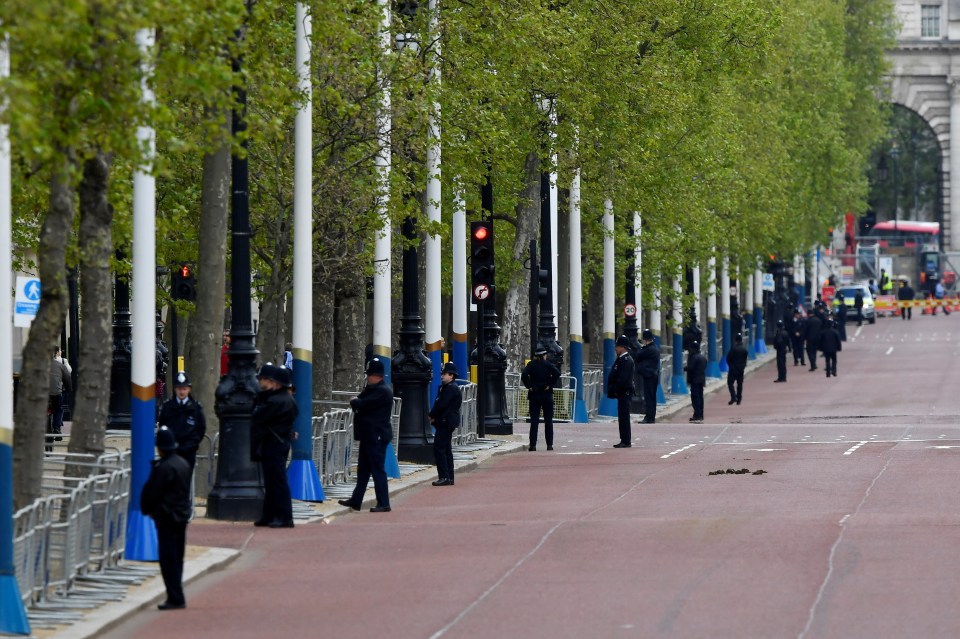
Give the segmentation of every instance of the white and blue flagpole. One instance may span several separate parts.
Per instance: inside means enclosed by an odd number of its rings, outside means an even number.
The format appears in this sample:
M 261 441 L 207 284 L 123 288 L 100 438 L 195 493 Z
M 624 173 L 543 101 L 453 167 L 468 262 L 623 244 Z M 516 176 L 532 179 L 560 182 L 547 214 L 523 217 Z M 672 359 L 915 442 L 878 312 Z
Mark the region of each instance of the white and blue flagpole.
M 654 337 L 654 341 L 659 352 L 662 342 L 661 336 L 662 322 L 662 313 L 661 309 L 662 301 L 660 295 L 659 288 L 655 285 L 652 289 L 652 294 L 654 305 L 650 314 L 650 327 Z M 662 382 L 658 373 L 657 400 L 658 404 L 665 404 L 666 400 Z
M 609 197 L 605 199 L 603 221 L 604 234 L 603 245 L 603 305 L 602 328 L 603 350 L 603 393 L 599 403 L 598 414 L 606 416 L 617 416 L 617 400 L 607 397 L 608 378 L 615 359 L 615 317 L 614 313 L 615 295 L 614 213 L 612 201 Z
M 7 106 L 0 101 L 0 634 L 29 635 L 31 630 L 17 582 L 13 546 L 13 457 L 12 452 L 14 427 L 13 408 L 12 331 L 13 327 L 12 278 L 12 165 L 9 126 L 2 121 Z M 9 44 L 4 37 L 0 42 L 0 80 L 8 78 L 10 73 Z
M 768 351 L 765 343 L 765 339 L 763 321 L 763 273 L 760 268 L 756 268 L 754 280 L 754 312 L 755 340 L 754 349 L 757 355 L 766 354 Z
M 747 347 L 749 360 L 756 360 L 753 319 L 754 320 L 753 308 L 754 304 L 754 278 L 752 274 L 748 269 L 745 268 L 737 274 L 742 274 L 738 281 L 742 288 L 745 284 L 744 299 L 744 313 L 743 311 L 744 331 L 743 339 Z
M 801 254 L 794 257 L 794 280 L 799 300 L 797 304 L 806 306 L 806 267 L 804 255 Z M 790 310 L 790 317 L 793 317 L 793 312 L 797 310 L 795 307 Z
M 716 258 L 712 256 L 708 260 L 707 266 L 708 278 L 707 313 L 707 360 L 706 376 L 714 378 L 721 378 L 717 344 L 718 333 L 717 328 L 717 292 L 716 269 Z
M 425 257 L 427 267 L 425 271 L 425 333 L 427 354 L 432 364 L 432 376 L 429 387 L 428 401 L 432 408 L 441 382 L 441 372 L 443 365 L 443 356 L 441 318 L 441 241 L 439 235 L 434 234 L 426 236 Z M 427 180 L 424 206 L 428 221 L 435 227 L 441 222 L 441 107 L 437 97 L 433 96 L 428 115 L 426 160 Z M 431 39 L 433 43 L 429 57 L 429 83 L 433 91 L 439 92 L 441 80 L 439 66 L 440 44 L 437 0 L 429 0 L 428 7 Z
M 137 138 L 145 157 L 133 174 L 133 244 L 131 325 L 132 329 L 131 378 L 131 477 L 124 558 L 142 561 L 158 561 L 158 546 L 156 528 L 152 519 L 140 511 L 140 497 L 154 458 L 154 431 L 156 416 L 156 298 L 155 179 L 152 172 L 155 149 L 155 132 L 152 127 L 140 125 L 137 130 Z M 152 54 L 155 38 L 154 30 L 143 29 L 137 32 L 136 39 L 143 59 L 142 102 L 151 106 L 155 99 L 149 83 L 152 75 L 152 63 L 146 62 Z
M 574 409 L 574 423 L 587 423 L 589 419 L 584 398 L 583 385 L 582 288 L 581 255 L 581 175 L 578 167 L 574 172 L 570 187 L 569 202 L 569 244 L 570 266 L 569 360 L 571 376 L 576 379 L 576 389 Z
M 378 151 L 375 159 L 378 187 L 377 207 L 380 227 L 375 234 L 374 259 L 373 343 L 373 355 L 379 358 L 385 369 L 384 379 L 389 384 L 391 380 L 391 315 L 392 311 L 391 286 L 391 244 L 392 224 L 389 210 L 391 158 L 390 133 L 391 125 L 391 94 L 386 71 L 381 69 L 377 72 L 383 84 L 377 116 Z M 377 0 L 381 11 L 380 48 L 382 56 L 388 56 L 392 49 L 391 16 L 391 0 Z
M 452 232 L 451 238 L 453 263 L 452 300 L 452 317 L 453 361 L 457 368 L 459 376 L 463 379 L 469 379 L 468 350 L 468 302 L 466 260 L 466 244 L 467 240 L 466 221 L 466 208 L 459 185 L 453 193 Z
M 671 394 L 684 395 L 689 393 L 684 376 L 683 365 L 683 339 L 682 335 L 683 313 L 683 292 L 682 281 L 680 277 L 674 277 L 673 282 L 672 316 L 673 322 L 672 330 L 673 338 L 673 350 L 672 354 L 673 370 L 671 385 Z
M 292 373 L 298 414 L 294 424 L 297 438 L 293 441 L 291 462 L 286 471 L 292 498 L 304 501 L 322 502 L 325 498 L 317 467 L 313 459 L 312 392 L 312 329 L 313 325 L 312 256 L 312 89 L 310 41 L 312 32 L 312 17 L 303 1 L 296 4 L 296 70 L 302 102 L 295 118 L 294 181 L 293 312 L 292 325 L 293 367 Z
M 722 260 L 720 283 L 721 317 L 722 343 L 722 350 L 719 360 L 719 369 L 721 373 L 728 372 L 729 368 L 725 358 L 732 345 L 730 289 L 729 261 L 728 257 L 724 256 Z

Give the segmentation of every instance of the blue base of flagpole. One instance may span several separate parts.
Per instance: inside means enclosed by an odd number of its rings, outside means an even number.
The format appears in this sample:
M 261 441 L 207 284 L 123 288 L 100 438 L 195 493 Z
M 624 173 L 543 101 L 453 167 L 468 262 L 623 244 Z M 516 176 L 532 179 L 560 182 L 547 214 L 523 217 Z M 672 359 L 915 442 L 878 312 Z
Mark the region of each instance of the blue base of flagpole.
M 393 442 L 389 442 L 387 452 L 386 450 L 385 471 L 389 478 L 398 479 L 401 477 L 397 455 L 394 446 Z
M 0 575 L 0 633 L 19 635 L 29 635 L 31 631 L 28 619 L 21 598 L 15 575 Z
M 718 364 L 719 371 L 722 373 L 726 373 L 729 371 L 729 367 L 725 359 L 721 359 Z
M 768 353 L 768 350 L 763 339 L 756 339 L 754 346 L 754 350 L 757 355 L 762 355 Z
M 293 459 L 287 469 L 287 476 L 292 498 L 303 501 L 318 502 L 325 502 L 325 494 L 321 484 L 317 467 L 312 459 L 305 460 Z
M 574 423 L 589 423 L 589 417 L 584 400 L 575 400 L 574 413 Z
M 683 374 L 680 375 L 673 375 L 671 385 L 671 393 L 677 395 L 684 395 L 689 393 Z
M 617 401 L 606 396 L 610 372 L 616 359 L 615 342 L 614 338 L 604 338 L 603 343 L 603 378 L 602 395 L 599 402 L 598 413 L 605 416 L 618 416 Z
M 617 400 L 605 397 L 600 400 L 598 411 L 600 415 L 617 417 L 618 413 Z
M 719 378 L 722 376 L 719 362 L 713 361 L 708 362 L 705 373 L 707 377 L 712 378 Z
M 158 543 L 156 527 L 152 519 L 144 515 L 138 510 L 130 509 L 128 513 L 124 558 L 129 560 L 142 561 L 158 561 Z
M 662 386 L 658 381 L 657 392 L 657 403 L 661 405 L 666 404 L 665 394 L 663 390 Z

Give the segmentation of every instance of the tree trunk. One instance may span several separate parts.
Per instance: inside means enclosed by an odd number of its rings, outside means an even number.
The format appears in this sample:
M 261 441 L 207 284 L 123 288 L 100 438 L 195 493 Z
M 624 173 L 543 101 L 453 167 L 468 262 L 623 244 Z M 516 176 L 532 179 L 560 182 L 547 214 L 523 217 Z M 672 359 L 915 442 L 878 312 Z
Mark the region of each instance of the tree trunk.
M 332 282 L 315 272 L 313 290 L 314 295 L 313 316 L 313 398 L 322 400 L 329 399 L 333 388 L 334 327 L 330 320 L 334 315 L 334 294 Z
M 530 338 L 529 271 L 521 269 L 515 279 L 509 283 L 503 305 L 501 342 L 507 353 L 507 372 L 518 372 L 526 359 L 530 357 Z M 527 182 L 516 209 L 517 224 L 511 259 L 516 263 L 523 263 L 529 256 L 529 241 L 538 237 L 540 214 L 540 184 L 539 159 L 536 153 L 529 153 L 525 163 Z
M 365 309 L 366 305 L 365 281 L 361 272 L 357 270 L 346 274 L 338 287 L 335 312 L 335 331 L 333 365 L 333 389 L 338 390 L 359 390 L 362 386 L 361 382 L 364 364 L 364 351 L 366 343 L 367 326 Z
M 16 408 L 13 455 L 14 461 L 14 510 L 28 505 L 40 496 L 43 467 L 46 409 L 49 399 L 50 367 L 55 347 L 62 328 L 68 303 L 68 293 L 66 277 L 66 251 L 75 213 L 74 193 L 70 185 L 70 176 L 73 164 L 72 153 L 64 151 L 62 165 L 54 170 L 50 183 L 50 206 L 40 233 L 38 253 L 38 271 L 42 288 L 38 313 L 30 328 L 28 341 L 23 352 L 23 361 Z
M 284 344 L 288 341 L 285 331 L 286 321 L 286 300 L 292 286 L 292 272 L 288 266 L 291 247 L 291 226 L 288 214 L 279 221 L 274 243 L 273 264 L 267 281 L 264 286 L 264 294 L 261 304 L 260 320 L 257 332 L 257 343 L 263 362 L 272 362 L 277 365 L 283 365 Z
M 109 410 L 113 337 L 112 332 L 113 287 L 111 260 L 114 251 L 112 237 L 113 206 L 108 201 L 107 192 L 112 159 L 101 152 L 84 163 L 83 176 L 79 187 L 80 217 L 79 235 L 80 253 L 80 298 L 83 302 L 83 331 L 80 337 L 80 351 L 77 375 L 76 405 L 68 452 L 99 455 L 104 451 L 106 423 Z M 80 476 L 89 474 L 89 468 L 68 468 L 68 476 Z
M 215 391 L 220 379 L 220 357 L 223 339 L 226 280 L 225 274 L 230 195 L 231 160 L 229 139 L 230 113 L 228 109 L 223 126 L 224 143 L 215 153 L 204 155 L 202 181 L 199 237 L 201 238 L 196 272 L 197 284 L 196 308 L 191 320 L 185 350 L 185 367 L 193 384 L 191 395 L 203 405 L 207 424 L 207 432 L 211 438 L 220 428 L 214 409 Z

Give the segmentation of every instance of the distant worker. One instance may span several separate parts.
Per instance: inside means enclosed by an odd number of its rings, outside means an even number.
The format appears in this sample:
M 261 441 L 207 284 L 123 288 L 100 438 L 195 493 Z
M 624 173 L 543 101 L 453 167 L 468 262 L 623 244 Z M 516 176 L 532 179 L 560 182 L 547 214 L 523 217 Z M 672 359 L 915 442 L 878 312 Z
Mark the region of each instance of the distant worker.
M 933 314 L 936 315 L 938 306 L 942 305 L 945 315 L 950 315 L 950 310 L 949 306 L 942 303 L 946 296 L 946 290 L 941 281 L 937 281 L 934 291 L 934 297 L 941 303 L 933 307 Z
M 837 366 L 837 353 L 842 350 L 842 341 L 833 321 L 829 321 L 826 326 L 820 337 L 820 349 L 823 353 L 824 357 L 824 364 L 827 377 L 836 376 Z
M 794 366 L 801 365 L 805 365 L 804 356 L 804 340 L 806 324 L 806 320 L 798 308 L 794 313 L 793 323 L 790 329 L 791 346 L 793 354 Z
M 776 351 L 776 359 L 778 375 L 775 382 L 787 382 L 787 368 L 786 363 L 787 353 L 790 349 L 790 337 L 785 328 L 783 320 L 777 320 L 776 331 L 773 340 L 773 344 Z
M 157 421 L 160 426 L 169 428 L 173 433 L 178 443 L 177 454 L 189 463 L 192 472 L 195 467 L 198 448 L 205 434 L 206 425 L 203 407 L 191 395 L 192 384 L 187 374 L 182 371 L 177 373 L 174 379 L 174 390 L 175 396 L 167 400 L 162 404 Z
M 157 606 L 159 610 L 184 609 L 186 605 L 182 584 L 182 577 L 186 540 L 186 528 L 192 512 L 192 502 L 190 496 L 191 470 L 188 463 L 177 454 L 177 442 L 172 430 L 161 426 L 156 435 L 156 446 L 161 458 L 154 462 L 148 478 L 142 489 L 140 500 L 140 511 L 153 519 L 157 529 L 158 557 L 162 576 L 167 593 L 166 600 Z
M 808 317 L 805 324 L 804 334 L 805 346 L 808 360 L 810 366 L 808 371 L 817 371 L 817 352 L 819 348 L 819 341 L 820 335 L 824 321 L 819 314 L 815 312 Z
M 695 341 L 690 344 L 687 363 L 684 367 L 691 396 L 691 402 L 693 409 L 693 416 L 688 421 L 701 424 L 704 419 L 704 400 L 705 372 L 707 364 L 707 360 L 700 351 L 700 343 Z
M 61 441 L 63 418 L 63 398 L 65 393 L 69 394 L 72 390 L 71 374 L 60 356 L 61 351 L 60 347 L 53 347 L 53 360 L 50 365 L 49 384 L 49 404 L 51 411 L 51 417 L 48 423 L 47 433 L 56 437 L 47 437 L 48 447 L 50 440 Z
M 614 445 L 615 448 L 628 448 L 632 446 L 632 436 L 630 418 L 630 399 L 633 393 L 634 367 L 634 362 L 629 353 L 629 342 L 626 336 L 622 335 L 617 338 L 615 345 L 617 357 L 610 370 L 607 382 L 607 398 L 617 399 L 617 408 L 620 442 Z
M 914 290 L 905 279 L 903 280 L 897 295 L 898 299 L 901 304 L 901 320 L 912 320 L 912 301 L 914 300 L 915 294 Z M 909 304 L 904 304 L 904 302 L 909 302 Z
M 293 365 L 293 347 L 292 343 L 288 342 L 285 344 L 284 359 L 284 366 L 288 369 L 292 371 Z
M 553 422 L 554 404 L 553 391 L 560 378 L 560 371 L 553 363 L 546 359 L 547 349 L 541 345 L 535 349 L 534 358 L 524 368 L 521 375 L 521 381 L 528 390 L 529 414 L 530 418 L 529 441 L 528 451 L 536 451 L 540 414 L 543 413 L 545 439 L 548 451 L 553 450 Z
M 642 423 L 651 424 L 655 423 L 657 400 L 657 390 L 659 385 L 660 363 L 660 352 L 654 340 L 653 333 L 649 328 L 642 331 L 641 345 L 635 360 L 638 371 L 643 381 L 644 418 Z
M 876 297 L 880 292 L 879 288 L 874 280 L 875 279 L 870 279 L 868 283 L 868 288 L 873 296 Z
M 864 300 L 862 292 L 857 288 L 854 299 L 854 306 L 856 314 L 857 324 L 858 328 L 862 326 L 863 318 L 863 314 Z
M 459 387 L 455 381 L 459 372 L 453 362 L 447 362 L 441 370 L 441 384 L 432 408 L 429 412 L 429 418 L 435 429 L 434 440 L 434 454 L 437 467 L 438 479 L 431 484 L 435 486 L 454 486 L 454 469 L 452 447 L 452 435 L 460 427 L 461 415 L 462 395 Z
M 727 386 L 731 397 L 727 405 L 740 404 L 742 400 L 742 394 L 744 375 L 748 357 L 748 353 L 743 344 L 743 337 L 741 333 L 737 333 L 735 337 L 735 342 L 728 352 L 726 358 L 728 366 Z

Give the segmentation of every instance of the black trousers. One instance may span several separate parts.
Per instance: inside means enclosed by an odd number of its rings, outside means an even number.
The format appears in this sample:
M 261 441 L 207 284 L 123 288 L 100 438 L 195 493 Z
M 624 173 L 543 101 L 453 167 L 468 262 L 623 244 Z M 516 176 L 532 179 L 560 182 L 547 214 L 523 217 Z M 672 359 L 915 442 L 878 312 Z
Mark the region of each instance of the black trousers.
M 632 440 L 630 409 L 630 395 L 625 395 L 617 398 L 617 407 L 620 441 L 625 444 L 631 444 Z
M 807 355 L 811 370 L 815 370 L 817 367 L 817 347 L 808 342 L 806 347 Z
M 787 354 L 785 349 L 781 350 L 777 350 L 776 357 L 778 376 L 777 380 L 786 381 L 787 377 L 787 368 L 786 364 L 787 358 Z
M 794 364 L 804 364 L 804 342 L 802 337 L 800 338 L 792 338 L 792 347 Z
M 657 400 L 658 376 L 652 376 L 650 377 L 643 377 L 643 393 L 645 409 L 644 410 L 644 421 L 649 422 L 654 422 L 656 414 Z
M 901 308 L 901 319 L 903 320 L 912 319 L 912 307 L 907 307 Z
M 862 326 L 863 318 L 862 308 L 860 308 L 856 309 L 857 324 L 858 326 Z
M 277 440 L 271 433 L 267 433 L 263 442 L 261 463 L 265 492 L 261 520 L 268 523 L 273 522 L 288 523 L 293 521 L 291 494 L 286 473 L 287 459 L 290 449 L 290 443 Z
M 454 469 L 452 449 L 452 440 L 453 430 L 445 426 L 441 426 L 435 429 L 434 440 L 434 452 L 437 469 L 438 478 L 443 479 L 454 480 Z
M 846 333 L 845 324 L 846 324 L 845 320 L 837 320 L 837 326 L 841 341 L 846 341 Z
M 377 502 L 376 506 L 385 507 L 390 506 L 385 467 L 386 451 L 389 442 L 380 440 L 373 442 L 361 441 L 359 447 L 359 453 L 357 473 L 357 483 L 351 500 L 358 508 L 362 502 L 368 482 L 373 477 Z
M 529 437 L 530 447 L 535 447 L 538 439 L 538 429 L 541 410 L 543 414 L 545 441 L 548 447 L 553 447 L 553 425 L 554 403 L 552 391 L 529 391 L 528 395 L 530 414 L 530 426 Z
M 690 384 L 691 401 L 693 409 L 693 419 L 700 420 L 704 419 L 704 384 Z
M 742 398 L 742 393 L 744 373 L 741 371 L 738 372 L 731 369 L 728 373 L 727 380 L 727 385 L 732 401 L 740 401 Z
M 837 358 L 837 353 L 824 353 L 823 355 L 827 374 L 836 374 Z
M 155 519 L 158 537 L 158 555 L 161 572 L 167 593 L 167 602 L 176 605 L 186 604 L 182 584 L 182 578 L 186 538 L 186 530 L 187 522 L 177 522 L 168 516 L 158 515 Z

